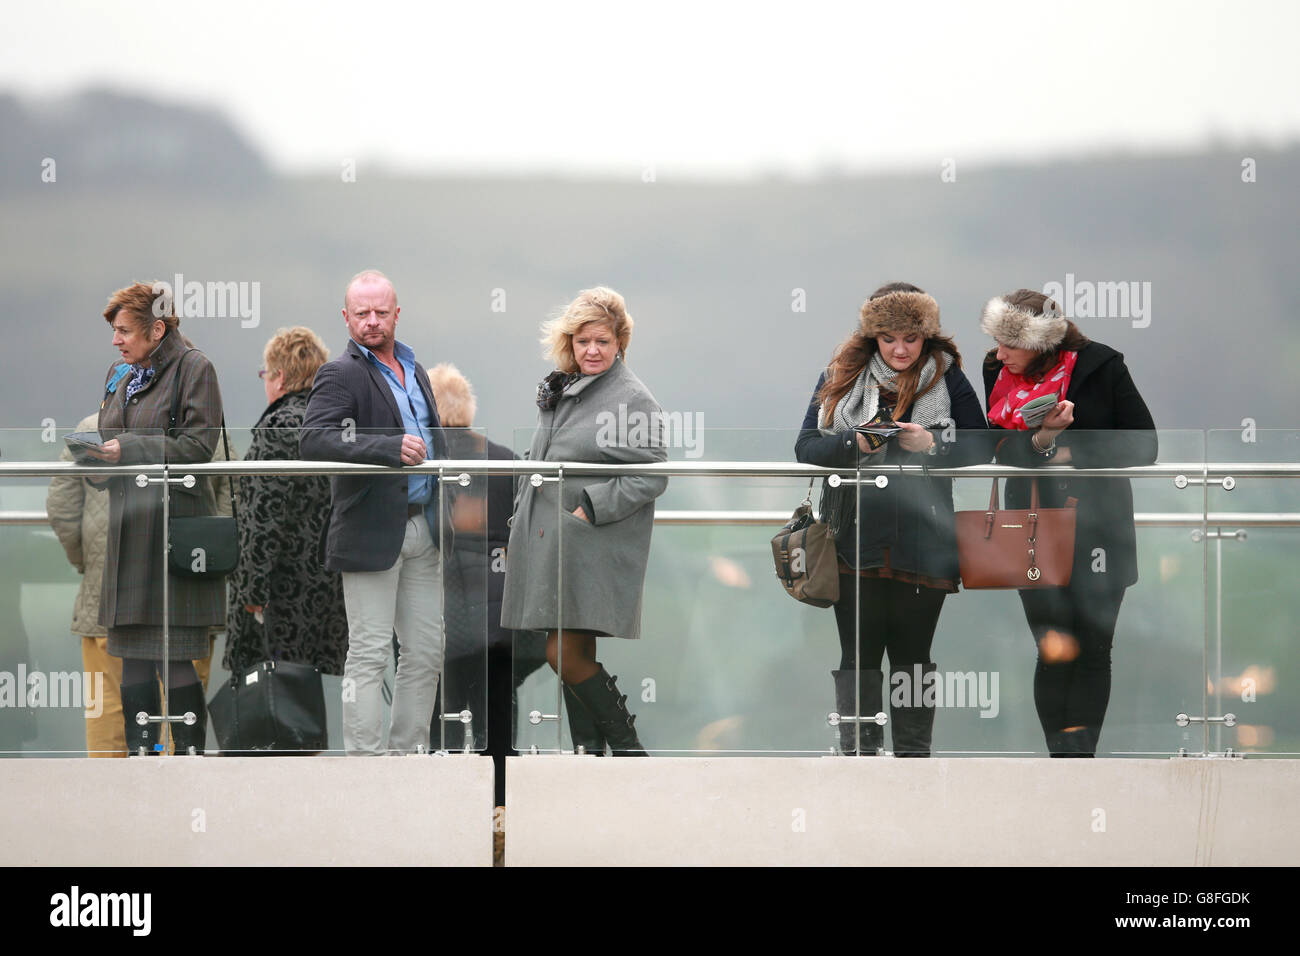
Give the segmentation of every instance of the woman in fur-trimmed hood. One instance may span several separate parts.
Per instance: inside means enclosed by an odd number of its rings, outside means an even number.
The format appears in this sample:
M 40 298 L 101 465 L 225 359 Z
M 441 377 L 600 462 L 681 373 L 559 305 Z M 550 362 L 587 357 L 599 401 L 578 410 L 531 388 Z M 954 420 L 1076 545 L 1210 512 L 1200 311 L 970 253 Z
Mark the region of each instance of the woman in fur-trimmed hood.
M 1016 466 L 1071 465 L 1082 468 L 1135 466 L 1155 462 L 1158 445 L 1154 422 L 1119 352 L 1085 337 L 1054 301 L 1039 292 L 1023 289 L 988 300 L 981 317 L 981 329 L 999 344 L 985 356 L 984 381 L 989 424 L 995 430 L 998 462 Z M 1035 702 L 1051 756 L 1094 757 L 1110 695 L 1112 642 L 1124 591 L 1138 580 L 1132 490 L 1127 477 L 1078 478 L 1056 475 L 1034 479 L 1014 478 L 1006 481 L 1006 508 L 1029 508 L 1032 480 L 1038 483 L 1041 507 L 1062 507 L 1071 496 L 1078 501 L 1073 571 L 1069 587 L 1019 591 L 1038 654 L 1034 680 Z M 1059 400 L 1044 419 L 1025 406 L 1042 398 Z
M 890 701 L 892 737 L 895 752 L 906 757 L 930 755 L 934 707 L 917 706 L 908 690 L 917 673 L 936 670 L 929 653 L 944 598 L 957 589 L 958 569 L 951 479 L 891 475 L 885 489 L 868 482 L 823 492 L 823 516 L 835 530 L 842 594 L 834 609 L 842 651 L 840 669 L 833 672 L 838 712 L 871 716 L 882 710 L 883 658 L 887 652 L 892 673 Z M 798 461 L 830 467 L 870 470 L 874 464 L 929 463 L 950 467 L 988 459 L 986 424 L 975 393 L 962 371 L 959 350 L 940 328 L 938 304 L 914 284 L 890 283 L 875 291 L 861 309 L 859 326 L 838 348 L 815 386 L 795 448 Z M 861 725 L 860 734 L 851 723 L 841 725 L 841 750 L 873 754 L 883 746 L 883 729 L 874 723 Z M 899 429 L 884 440 L 854 431 L 872 421 Z

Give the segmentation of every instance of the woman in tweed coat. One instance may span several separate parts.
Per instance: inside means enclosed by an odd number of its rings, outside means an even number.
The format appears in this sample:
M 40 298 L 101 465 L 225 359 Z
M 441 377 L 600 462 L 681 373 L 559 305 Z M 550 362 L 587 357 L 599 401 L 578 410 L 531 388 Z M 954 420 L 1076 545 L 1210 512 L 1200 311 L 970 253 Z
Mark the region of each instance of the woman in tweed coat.
M 108 631 L 108 652 L 123 659 L 122 698 L 129 753 L 152 749 L 157 741 L 156 726 L 136 724 L 137 712 L 160 713 L 156 673 L 167 672 L 169 714 L 195 713 L 195 725 L 171 724 L 177 752 L 202 752 L 206 726 L 202 687 L 191 661 L 209 655 L 208 628 L 225 624 L 225 581 L 170 577 L 170 642 L 165 656 L 163 642 L 163 583 L 168 572 L 164 549 L 160 486 L 138 487 L 132 477 L 108 479 L 110 515 L 99 619 Z M 115 291 L 102 314 L 113 329 L 113 344 L 131 370 L 101 402 L 98 431 L 104 442 L 94 456 L 110 464 L 210 462 L 223 422 L 222 402 L 214 368 L 202 353 L 187 348 L 167 295 L 144 282 Z M 213 483 L 200 477 L 193 488 L 171 485 L 170 514 L 179 517 L 216 514 Z M 173 392 L 179 389 L 176 429 L 167 435 Z
M 615 681 L 596 659 L 596 636 L 639 637 L 642 598 L 656 498 L 666 489 L 667 478 L 650 476 L 565 478 L 563 500 L 557 501 L 554 484 L 519 484 L 509 544 L 501 626 L 517 630 L 547 630 L 547 660 L 561 677 L 574 745 L 602 754 L 607 741 L 617 755 L 645 755 Z M 559 318 L 543 327 L 551 357 L 559 368 L 539 386 L 539 425 L 528 457 L 533 460 L 627 463 L 664 461 L 662 410 L 651 394 L 623 361 L 633 324 L 620 294 L 600 287 L 581 292 Z M 563 606 L 557 600 L 557 579 L 561 564 L 557 521 L 563 529 Z

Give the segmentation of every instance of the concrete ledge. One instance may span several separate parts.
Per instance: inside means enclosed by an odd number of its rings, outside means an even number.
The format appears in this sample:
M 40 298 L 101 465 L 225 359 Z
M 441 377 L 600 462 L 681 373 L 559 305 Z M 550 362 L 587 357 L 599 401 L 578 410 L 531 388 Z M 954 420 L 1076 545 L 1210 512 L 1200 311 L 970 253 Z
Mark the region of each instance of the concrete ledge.
M 1300 825 L 1294 812 L 1295 794 L 1300 793 L 1300 760 L 1274 760 L 950 758 L 919 760 L 880 758 L 673 758 L 617 759 L 565 756 L 508 757 L 505 865 L 1293 865 L 1300 856 Z
M 364 758 L 328 757 L 233 758 L 19 759 L 0 761 L 0 819 L 4 819 L 0 865 L 125 866 L 300 865 L 492 865 L 493 764 L 491 758 L 456 755 Z

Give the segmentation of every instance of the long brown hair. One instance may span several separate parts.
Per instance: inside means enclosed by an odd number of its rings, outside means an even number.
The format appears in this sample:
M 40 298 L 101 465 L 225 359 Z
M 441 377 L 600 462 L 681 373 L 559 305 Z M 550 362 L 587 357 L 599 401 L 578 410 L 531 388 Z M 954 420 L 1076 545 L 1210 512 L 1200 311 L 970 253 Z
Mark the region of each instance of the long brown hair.
M 826 378 L 817 400 L 825 409 L 823 425 L 830 423 L 840 400 L 851 391 L 853 384 L 879 348 L 876 337 L 864 335 L 860 328 L 855 330 L 836 349 L 827 370 Z M 938 385 L 942 376 L 942 369 L 936 369 L 936 374 L 927 387 L 917 391 L 927 359 L 941 352 L 951 355 L 957 367 L 961 368 L 961 358 L 954 341 L 948 336 L 936 334 L 925 339 L 916 362 L 906 370 L 898 374 L 898 398 L 894 413 L 896 419 L 906 414 L 912 403 Z M 869 301 L 894 292 L 912 292 L 924 294 L 924 290 L 912 284 L 901 282 L 891 282 L 881 287 L 871 294 Z

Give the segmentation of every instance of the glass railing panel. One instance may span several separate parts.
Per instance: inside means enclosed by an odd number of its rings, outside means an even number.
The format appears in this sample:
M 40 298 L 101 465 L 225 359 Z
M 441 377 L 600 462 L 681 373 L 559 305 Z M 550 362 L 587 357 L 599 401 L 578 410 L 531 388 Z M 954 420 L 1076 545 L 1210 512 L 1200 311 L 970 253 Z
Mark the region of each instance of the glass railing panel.
M 1043 507 L 1058 507 L 1077 497 L 1076 544 L 1069 588 L 1019 591 L 966 589 L 947 599 L 935 636 L 934 657 L 942 677 L 959 691 L 946 696 L 961 706 L 940 708 L 936 717 L 935 754 L 1033 754 L 1095 751 L 1098 755 L 1169 754 L 1186 744 L 1173 719 L 1199 696 L 1202 649 L 1203 546 L 1191 537 L 1199 522 L 1200 502 L 1178 492 L 1171 477 L 1088 477 L 1057 471 L 1039 477 Z M 1078 459 L 1057 468 L 1140 464 L 1156 454 L 1150 433 L 1073 434 L 1058 443 L 1081 451 Z M 1158 460 L 1201 461 L 1199 432 L 1160 432 Z M 954 496 L 957 510 L 987 511 L 990 479 L 960 478 Z M 1024 477 L 1001 480 L 1003 507 L 1029 507 Z M 1136 531 L 1126 520 L 1129 495 L 1138 518 Z M 1004 464 L 1024 464 L 1013 455 L 1005 455 Z
M 295 489 L 312 515 L 298 523 L 310 524 L 312 541 L 301 542 L 311 559 L 285 569 L 285 577 L 310 571 L 310 587 L 327 597 L 330 640 L 304 661 L 318 667 L 326 701 L 330 752 L 358 753 L 480 750 L 487 745 L 486 694 L 486 563 L 466 556 L 483 529 L 476 528 L 474 499 L 482 500 L 486 479 L 438 468 L 433 458 L 417 472 L 388 474 L 341 474 L 333 480 L 317 476 L 277 477 L 279 482 L 326 482 L 322 496 L 309 487 Z M 299 455 L 308 460 L 366 465 L 397 464 L 401 436 L 378 430 L 354 429 L 347 422 L 339 429 L 303 431 Z M 445 459 L 454 451 L 461 460 L 478 460 L 485 452 L 470 432 L 449 430 L 436 434 L 433 454 Z M 294 613 L 306 634 L 321 618 L 304 609 Z M 457 545 L 456 521 L 464 528 L 464 548 Z
M 1292 429 L 1257 429 L 1252 419 L 1245 419 L 1241 428 L 1210 431 L 1207 440 L 1208 460 L 1225 465 L 1225 473 L 1207 485 L 1210 517 L 1208 524 L 1209 654 L 1207 664 L 1207 714 L 1214 719 L 1233 714 L 1233 726 L 1218 718 L 1207 725 L 1207 747 L 1210 752 L 1289 756 L 1300 754 L 1300 712 L 1288 691 L 1300 681 L 1300 657 L 1294 645 L 1295 622 L 1300 616 L 1300 597 L 1290 572 L 1300 539 L 1300 483 L 1284 474 L 1300 469 L 1300 432 Z M 1242 466 L 1278 466 L 1281 473 L 1263 477 Z
M 212 674 L 207 683 L 210 746 L 230 755 L 342 753 L 343 670 L 348 647 L 348 627 L 340 575 L 325 568 L 322 550 L 332 504 L 329 476 L 266 473 L 211 478 L 221 515 L 232 511 L 227 496 L 232 490 L 240 548 L 237 568 L 226 578 L 226 622 L 214 656 Z M 215 460 L 231 459 L 274 467 L 276 462 L 301 458 L 299 426 L 306 398 L 301 393 L 271 405 L 252 429 L 228 428 L 225 442 L 217 434 L 210 435 Z M 300 703 L 273 722 L 259 717 L 268 687 L 287 682 L 281 692 Z
M 136 485 L 134 471 L 121 476 L 100 475 L 92 481 L 76 473 L 5 480 L 0 496 L 0 511 L 4 511 L 5 560 L 9 565 L 0 611 L 6 623 L 0 642 L 0 752 L 13 755 L 125 756 L 128 736 L 121 705 L 121 660 L 107 653 L 107 632 L 99 622 L 101 597 L 113 514 L 131 519 L 152 513 L 162 501 L 159 484 Z M 65 438 L 78 429 L 49 427 L 37 430 L 5 430 L 0 436 L 5 461 L 71 465 L 74 457 Z M 153 749 L 159 740 L 160 724 L 150 721 L 136 743 Z M 138 611 L 128 599 L 108 604 L 119 618 L 130 618 Z M 114 549 L 113 568 L 127 568 L 126 578 L 139 573 L 129 554 L 121 560 Z M 139 704 L 156 718 L 161 712 L 158 706 Z M 109 579 L 115 581 L 124 575 L 115 572 Z
M 509 672 L 509 638 L 500 631 L 500 604 L 513 482 L 510 476 L 471 475 L 446 468 L 439 477 L 445 505 L 439 529 L 439 550 L 442 557 L 442 613 L 445 650 L 431 741 L 435 750 L 470 752 L 486 750 L 491 744 L 489 661 Z M 470 429 L 444 429 L 447 459 L 478 463 L 509 457 L 509 448 L 489 441 L 485 433 Z

